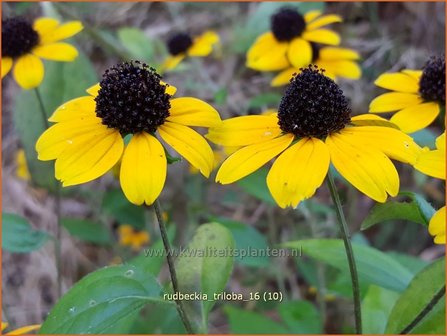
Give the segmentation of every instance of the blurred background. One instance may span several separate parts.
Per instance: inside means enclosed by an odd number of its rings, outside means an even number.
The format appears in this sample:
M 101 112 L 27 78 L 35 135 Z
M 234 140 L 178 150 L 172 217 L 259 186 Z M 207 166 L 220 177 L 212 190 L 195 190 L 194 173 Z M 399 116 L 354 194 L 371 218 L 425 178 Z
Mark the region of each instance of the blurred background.
M 284 4 L 276 3 L 14 3 L 2 2 L 2 18 L 19 15 L 32 20 L 41 16 L 57 17 L 63 21 L 81 20 L 86 28 L 73 39 L 81 55 L 73 64 L 45 63 L 46 73 L 41 90 L 48 113 L 67 100 L 83 95 L 85 89 L 98 81 L 104 70 L 123 60 L 138 59 L 158 68 L 168 55 L 165 42 L 172 33 L 186 31 L 194 36 L 215 29 L 222 42 L 213 55 L 202 59 L 187 59 L 172 72 L 164 74 L 164 80 L 178 88 L 176 96 L 192 96 L 205 100 L 217 108 L 223 118 L 259 113 L 278 106 L 284 88 L 271 88 L 269 83 L 274 74 L 256 72 L 245 67 L 245 53 L 259 34 L 269 29 L 269 16 Z M 276 206 L 265 185 L 266 168 L 233 185 L 223 186 L 214 183 L 214 173 L 208 181 L 192 170 L 184 160 L 169 166 L 166 186 L 161 196 L 166 218 L 176 246 L 185 246 L 200 223 L 218 220 L 230 228 L 239 248 L 263 248 L 283 242 L 314 237 L 327 238 L 339 236 L 328 191 L 324 184 L 313 199 L 303 202 L 297 209 L 281 210 Z M 352 311 L 349 275 L 305 257 L 299 258 L 249 258 L 237 260 L 227 288 L 229 292 L 281 291 L 287 299 L 301 302 L 295 306 L 273 302 L 219 302 L 210 316 L 210 333 L 282 332 L 329 333 L 353 332 Z M 351 101 L 353 114 L 367 113 L 369 102 L 383 91 L 372 84 L 382 72 L 422 68 L 430 56 L 445 54 L 445 6 L 444 2 L 418 3 L 339 3 L 326 3 L 294 3 L 303 14 L 313 8 L 341 15 L 345 22 L 332 26 L 342 37 L 341 46 L 356 49 L 361 55 L 362 79 L 355 81 L 339 79 L 340 86 Z M 151 213 L 129 204 L 121 193 L 115 171 L 84 186 L 64 189 L 62 200 L 62 283 L 65 292 L 82 277 L 98 268 L 127 261 L 159 242 L 159 232 Z M 2 211 L 23 216 L 38 231 L 55 233 L 55 224 L 52 163 L 37 162 L 33 144 L 43 129 L 33 92 L 23 92 L 8 75 L 2 82 Z M 2 306 L 4 315 L 14 327 L 42 322 L 57 300 L 53 243 L 48 242 L 38 249 L 15 254 L 2 250 Z M 444 253 L 444 247 L 434 245 L 424 226 L 406 221 L 388 221 L 361 232 L 360 227 L 374 205 L 372 201 L 339 178 L 338 182 L 348 220 L 356 242 L 374 247 L 386 253 L 413 272 Z M 401 174 L 401 190 L 420 193 L 438 210 L 444 203 L 445 186 L 441 181 L 429 178 L 401 164 L 395 164 Z M 180 332 L 171 313 L 147 310 L 129 326 L 128 333 Z M 433 148 L 435 138 L 443 132 L 443 124 L 441 120 L 413 136 L 419 144 Z M 122 225 L 129 225 L 136 231 L 149 230 L 150 234 L 134 247 L 125 244 L 119 236 Z M 287 311 L 295 313 L 295 321 L 307 321 L 296 325 L 288 322 Z M 164 265 L 158 278 L 164 283 L 169 279 Z M 217 162 L 225 154 L 216 149 Z M 23 171 L 26 161 L 32 178 Z

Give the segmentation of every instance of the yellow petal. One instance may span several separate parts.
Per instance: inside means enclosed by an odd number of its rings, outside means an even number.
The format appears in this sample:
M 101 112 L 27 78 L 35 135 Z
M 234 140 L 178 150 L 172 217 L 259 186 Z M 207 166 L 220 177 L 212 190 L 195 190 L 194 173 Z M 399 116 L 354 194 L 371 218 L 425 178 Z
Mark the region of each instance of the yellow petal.
M 419 84 L 417 80 L 413 77 L 407 74 L 403 73 L 386 73 L 379 76 L 374 83 L 377 86 L 387 89 L 399 92 L 412 93 L 417 93 L 419 89 Z
M 214 155 L 211 148 L 204 138 L 197 132 L 186 126 L 170 122 L 166 122 L 158 128 L 159 133 L 163 140 L 173 148 L 193 166 L 198 169 L 206 177 L 208 178 L 213 168 L 214 160 Z
M 42 17 L 35 20 L 33 24 L 33 29 L 41 36 L 46 33 L 50 31 L 55 29 L 59 24 L 59 21 L 53 18 Z
M 201 100 L 190 97 L 183 97 L 170 100 L 171 107 L 169 111 L 170 115 L 166 120 L 173 122 L 189 126 L 208 127 L 218 126 L 221 122 L 219 114 L 212 106 Z
M 394 114 L 390 120 L 394 124 L 398 125 L 401 130 L 406 133 L 412 133 L 427 127 L 434 121 L 439 114 L 440 108 L 437 102 L 430 102 L 418 105 L 405 108 Z
M 79 21 L 72 21 L 61 25 L 40 35 L 40 44 L 47 44 L 59 41 L 73 36 L 82 31 L 83 27 L 82 23 Z
M 281 70 L 289 66 L 289 62 L 286 56 L 289 44 L 285 42 L 278 42 L 272 33 L 268 32 L 260 36 L 249 49 L 247 53 L 247 67 L 257 70 L 264 71 L 272 71 Z
M 310 23 L 309 22 L 314 20 L 321 15 L 321 11 L 317 10 L 313 10 L 304 14 L 304 18 L 306 23 Z
M 288 59 L 292 65 L 296 68 L 300 68 L 307 65 L 311 63 L 312 59 L 312 49 L 310 43 L 300 38 L 294 38 L 291 42 L 287 52 Z
M 104 125 L 102 125 L 100 119 L 95 117 L 96 118 L 85 118 L 81 120 L 73 120 L 69 122 L 62 122 L 52 126 L 45 131 L 39 138 L 36 144 L 36 150 L 38 154 L 38 159 L 45 161 L 55 159 L 60 156 L 67 146 L 81 142 L 87 139 L 94 140 L 108 133 L 109 129 Z
M 399 127 L 393 123 L 386 119 L 374 114 L 361 114 L 363 115 L 359 115 L 352 117 L 351 118 L 351 123 L 357 126 L 379 126 L 390 127 L 394 128 L 399 129 Z
M 319 59 L 326 61 L 345 60 L 357 60 L 361 57 L 360 56 L 357 52 L 351 49 L 334 47 L 324 47 L 320 49 L 319 55 Z
M 165 92 L 170 95 L 172 96 L 176 94 L 177 88 L 171 85 L 164 82 L 165 81 L 160 81 L 160 84 L 165 86 Z
M 306 30 L 312 30 L 334 23 L 342 22 L 343 20 L 339 15 L 331 14 L 329 15 L 324 15 L 314 20 L 306 25 Z
M 9 332 L 5 335 L 24 335 L 28 334 L 33 331 L 40 329 L 41 325 L 39 324 L 37 325 L 31 325 L 19 328 Z
M 86 90 L 87 93 L 94 97 L 96 97 L 97 96 L 100 89 L 101 88 L 99 83 L 96 83 L 96 84 L 90 87 Z
M 393 164 L 387 156 L 374 148 L 345 141 L 346 136 L 342 132 L 339 134 L 333 134 L 327 137 L 326 141 L 331 155 L 331 160 L 338 172 L 355 187 L 369 197 L 379 202 L 385 202 L 387 198 L 387 193 L 393 196 L 397 195 L 399 188 L 399 176 Z
M 188 49 L 187 54 L 191 56 L 197 56 L 195 57 L 205 56 L 209 55 L 212 51 L 213 49 L 213 45 L 217 43 L 219 41 L 219 37 L 216 32 L 210 31 L 206 32 L 200 36 L 194 39 L 193 45 Z
M 80 120 L 94 118 L 97 123 L 102 121 L 97 117 L 95 112 L 96 104 L 93 97 L 89 96 L 84 96 L 69 101 L 58 107 L 51 117 L 48 120 L 51 122 L 61 122 L 75 120 Z
M 362 73 L 359 65 L 355 62 L 347 60 L 347 61 L 342 60 L 338 61 L 327 61 L 319 60 L 317 63 L 318 67 L 323 69 L 330 73 L 332 73 L 337 77 L 341 77 L 351 79 L 359 79 Z
M 13 63 L 13 59 L 10 57 L 2 57 L 1 60 L 1 78 L 3 78 L 8 74 L 12 67 Z
M 1 331 L 3 331 L 7 328 L 9 324 L 5 322 L 1 322 Z
M 78 52 L 75 47 L 67 43 L 53 43 L 51 44 L 39 45 L 32 50 L 32 53 L 42 58 L 50 60 L 59 61 L 72 61 L 78 56 Z
M 275 138 L 281 134 L 282 132 L 278 124 L 278 119 L 276 114 L 271 114 L 269 115 L 256 115 L 242 116 L 224 120 L 218 127 L 210 128 L 206 138 L 217 144 L 227 147 L 240 146 L 245 146 Z
M 397 129 L 389 127 L 373 126 L 361 126 L 359 127 L 348 127 L 339 132 L 344 135 L 343 136 L 344 141 L 348 141 L 354 145 L 357 144 L 365 147 L 366 148 L 374 148 L 384 153 L 391 158 L 406 163 L 414 164 L 419 156 L 422 150 L 414 141 L 410 136 Z
M 426 175 L 445 180 L 446 178 L 446 165 L 445 154 L 446 156 L 445 150 L 435 149 L 437 150 L 425 151 L 421 152 L 414 165 L 415 168 Z
M 119 132 L 113 129 L 108 129 L 108 131 L 102 135 L 94 138 L 94 140 L 80 137 L 83 141 L 74 141 L 66 147 L 56 161 L 55 168 L 55 174 L 57 179 L 61 180 L 64 186 L 70 186 L 89 182 L 105 174 L 118 162 L 122 155 L 124 147 L 124 142 Z
M 401 72 L 406 74 L 412 77 L 419 83 L 420 78 L 422 75 L 423 71 L 419 70 L 418 70 L 405 69 L 401 71 Z
M 166 179 L 167 169 L 167 161 L 164 149 L 160 142 L 153 136 L 144 132 L 133 135 L 123 154 L 120 175 L 120 181 L 122 189 L 128 200 L 134 204 L 139 205 L 145 203 L 150 206 L 159 196 L 163 188 Z
M 445 130 L 438 138 L 437 136 L 436 143 L 436 148 L 445 151 L 446 147 L 446 135 Z
M 13 75 L 16 81 L 22 88 L 27 89 L 31 89 L 36 87 L 40 85 L 43 79 L 44 75 L 44 66 L 41 60 L 36 56 L 31 54 L 27 54 L 18 58 L 15 63 L 13 71 Z
M 175 68 L 185 57 L 185 54 L 178 54 L 180 55 L 172 56 L 168 56 L 168 57 L 165 61 L 161 67 L 162 71 L 171 70 Z
M 289 84 L 294 74 L 297 74 L 301 71 L 297 68 L 292 67 L 282 71 L 272 79 L 271 84 L 271 86 L 276 87 L 285 85 Z
M 336 33 L 330 30 L 326 29 L 316 29 L 318 30 L 307 31 L 303 32 L 302 37 L 304 39 L 313 42 L 331 45 L 338 45 L 340 42 L 340 36 Z
M 304 138 L 289 148 L 276 159 L 268 174 L 267 179 L 268 187 L 273 197 L 280 207 L 284 208 L 288 206 L 296 207 L 300 201 L 304 200 L 312 196 L 316 190 L 323 182 L 328 170 L 330 161 L 330 155 L 327 147 L 321 140 L 313 138 Z
M 223 184 L 228 184 L 236 181 L 254 172 L 287 148 L 293 140 L 294 136 L 290 134 L 286 134 L 286 135 L 270 140 L 261 143 L 257 143 L 243 148 L 237 151 L 224 161 L 219 170 L 216 177 L 216 182 L 219 182 Z
M 433 241 L 437 244 L 445 244 L 446 242 L 446 226 L 445 228 L 446 220 L 446 206 L 444 206 L 435 213 L 432 217 L 429 223 L 429 233 L 433 236 L 435 237 Z
M 416 105 L 417 105 L 423 102 L 422 98 L 418 94 L 405 93 L 393 92 L 383 94 L 377 97 L 371 101 L 369 108 L 369 112 L 374 113 L 378 113 L 389 112 L 398 110 Z

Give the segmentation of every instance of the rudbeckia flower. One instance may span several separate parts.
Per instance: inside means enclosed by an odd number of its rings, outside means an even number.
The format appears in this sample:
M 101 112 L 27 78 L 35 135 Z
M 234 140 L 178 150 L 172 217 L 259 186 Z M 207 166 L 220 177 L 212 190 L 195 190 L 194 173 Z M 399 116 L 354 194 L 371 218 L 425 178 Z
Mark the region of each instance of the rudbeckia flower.
M 77 185 L 91 181 L 105 174 L 121 159 L 120 183 L 124 193 L 130 202 L 138 205 L 145 204 L 150 205 L 155 201 L 163 189 L 167 172 L 167 160 L 165 149 L 158 139 L 160 137 L 201 172 L 204 176 L 208 177 L 213 167 L 214 156 L 212 150 L 206 140 L 198 133 L 187 126 L 208 127 L 218 125 L 221 121 L 217 111 L 207 103 L 193 97 L 171 98 L 176 89 L 163 83 L 155 70 L 139 62 L 123 63 L 106 70 L 100 83 L 87 90 L 90 95 L 71 100 L 58 108 L 48 121 L 56 123 L 43 133 L 36 143 L 39 160 L 55 160 L 55 176 L 65 186 Z M 132 135 L 128 145 L 124 145 L 123 136 Z
M 141 249 L 141 247 L 149 243 L 150 237 L 147 231 L 137 231 L 130 225 L 125 224 L 118 227 L 119 244 L 123 246 L 129 246 L 132 250 L 137 251 Z
M 11 331 L 6 333 L 5 335 L 23 335 L 28 334 L 33 331 L 40 329 L 41 325 L 32 325 L 28 326 L 25 326 Z M 1 330 L 2 334 L 5 329 L 8 328 L 8 323 L 5 322 L 1 322 Z
M 435 245 L 436 244 L 446 244 L 446 206 L 444 206 L 435 213 L 432 217 L 429 223 L 429 232 L 434 238 Z
M 349 79 L 359 79 L 361 76 L 361 68 L 356 62 L 361 56 L 355 51 L 351 49 L 334 47 L 322 47 L 321 45 L 311 42 L 312 52 L 312 63 L 325 70 L 324 74 L 328 77 L 336 81 L 338 77 L 341 77 Z M 298 67 L 290 65 L 288 68 L 282 71 L 272 80 L 271 85 L 275 87 L 288 84 L 293 75 L 300 72 L 300 67 L 309 65 L 306 63 Z
M 167 48 L 170 54 L 162 66 L 162 70 L 172 70 L 186 57 L 204 57 L 210 55 L 213 50 L 213 46 L 219 42 L 219 37 L 217 33 L 213 31 L 207 31 L 198 37 L 192 38 L 188 33 L 178 33 L 171 36 L 167 42 Z
M 243 146 L 222 163 L 215 180 L 225 185 L 234 182 L 255 171 L 277 156 L 267 176 L 267 184 L 271 194 L 280 207 L 297 206 L 299 202 L 312 196 L 323 182 L 331 163 L 346 180 L 359 190 L 371 198 L 379 202 L 385 202 L 387 195 L 396 196 L 399 189 L 399 176 L 391 159 L 413 163 L 421 149 L 411 138 L 380 117 L 368 115 L 350 116 L 351 111 L 347 100 L 336 83 L 314 67 L 309 67 L 293 78 L 282 99 L 277 114 L 242 116 L 223 121 L 221 125 L 210 129 L 207 138 L 214 142 L 224 146 Z
M 2 47 L 1 70 L 1 77 L 4 78 L 13 68 L 13 76 L 19 86 L 25 89 L 31 89 L 39 86 L 44 77 L 44 66 L 41 58 L 49 60 L 70 62 L 74 60 L 78 55 L 76 48 L 69 44 L 60 41 L 71 37 L 80 32 L 83 28 L 82 23 L 78 21 L 73 21 L 61 24 L 56 19 L 50 18 L 39 18 L 32 24 L 21 18 L 17 18 L 2 19 Z
M 377 97 L 370 103 L 369 112 L 374 113 L 384 113 L 398 111 L 391 117 L 390 121 L 399 126 L 401 130 L 407 133 L 415 132 L 429 126 L 436 118 L 439 115 L 441 107 L 445 106 L 445 57 L 432 57 L 425 65 L 423 71 L 413 70 L 403 70 L 397 73 L 388 73 L 380 75 L 375 82 L 376 85 L 382 88 L 394 91 L 394 92 L 383 94 Z
M 341 42 L 338 34 L 330 30 L 321 27 L 333 23 L 342 21 L 341 17 L 333 14 L 321 16 L 321 12 L 317 11 L 313 11 L 306 13 L 303 17 L 297 10 L 290 8 L 283 8 L 271 17 L 271 31 L 263 34 L 257 39 L 247 52 L 247 67 L 261 71 L 275 71 L 284 69 L 290 67 L 289 59 L 293 66 L 299 68 L 310 63 L 312 59 L 312 51 L 311 42 L 332 45 L 337 45 Z

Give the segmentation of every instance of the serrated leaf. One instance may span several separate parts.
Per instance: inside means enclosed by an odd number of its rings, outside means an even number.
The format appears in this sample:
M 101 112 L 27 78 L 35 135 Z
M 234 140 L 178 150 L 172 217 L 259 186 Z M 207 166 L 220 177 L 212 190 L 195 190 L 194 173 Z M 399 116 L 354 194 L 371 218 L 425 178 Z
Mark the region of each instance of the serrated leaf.
M 372 247 L 355 244 L 352 243 L 359 277 L 361 282 L 378 285 L 388 289 L 400 292 L 404 291 L 414 275 L 392 258 L 384 253 Z M 349 272 L 349 268 L 343 241 L 340 239 L 310 239 L 308 240 L 303 240 L 281 244 L 281 246 L 301 250 L 304 256 L 309 256 L 334 267 L 344 272 Z
M 233 257 L 224 250 L 234 249 L 234 241 L 231 232 L 222 225 L 217 223 L 209 223 L 199 226 L 192 240 L 188 245 L 186 251 L 180 255 L 176 262 L 176 268 L 179 281 L 179 289 L 181 293 L 202 293 L 208 295 L 209 300 L 191 301 L 184 301 L 186 312 L 193 325 L 193 329 L 199 333 L 206 333 L 207 329 L 208 314 L 216 302 L 213 294 L 222 292 L 224 289 L 232 271 L 233 265 Z M 218 251 L 216 254 L 211 251 Z
M 398 195 L 407 197 L 411 200 L 409 202 L 403 201 L 390 200 L 385 203 L 381 203 L 374 205 L 374 206 L 362 223 L 361 229 L 364 230 L 376 224 L 391 220 L 405 220 L 428 226 L 430 219 L 435 212 L 434 208 L 420 195 L 410 192 L 402 192 Z
M 435 262 L 426 267 L 416 275 L 407 288 L 398 299 L 391 312 L 386 329 L 386 333 L 395 334 L 404 333 L 431 334 L 445 334 L 445 258 L 440 258 Z M 419 315 L 420 320 L 411 327 L 412 321 L 416 320 Z M 438 296 L 441 292 L 442 297 Z
M 137 316 L 144 305 L 150 303 L 169 304 L 161 299 L 161 288 L 155 278 L 146 270 L 130 265 L 122 265 L 103 268 L 88 275 L 75 284 L 58 302 L 50 312 L 38 333 L 43 334 L 100 334 L 108 332 L 125 319 L 132 315 Z
M 94 243 L 100 245 L 108 245 L 112 242 L 112 238 L 110 233 L 108 229 L 102 225 L 98 223 L 94 222 L 90 220 L 70 218 L 62 218 L 61 223 L 67 230 L 70 234 L 79 239 L 88 242 Z
M 7 251 L 15 253 L 28 253 L 39 249 L 46 243 L 51 236 L 47 232 L 33 229 L 26 218 L 13 214 L 3 213 L 2 216 L 2 248 Z

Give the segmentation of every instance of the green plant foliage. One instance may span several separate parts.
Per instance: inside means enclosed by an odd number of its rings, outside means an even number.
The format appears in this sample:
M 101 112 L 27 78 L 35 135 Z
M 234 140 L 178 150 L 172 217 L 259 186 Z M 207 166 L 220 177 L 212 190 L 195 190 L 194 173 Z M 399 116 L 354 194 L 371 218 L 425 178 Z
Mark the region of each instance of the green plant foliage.
M 58 302 L 50 312 L 40 330 L 40 334 L 74 334 L 79 333 L 104 334 L 112 332 L 119 332 L 115 327 L 131 316 L 137 316 L 142 307 L 146 304 L 171 304 L 161 298 L 162 289 L 154 277 L 147 270 L 130 265 L 122 265 L 103 268 L 88 275 L 75 284 Z
M 370 284 L 375 284 L 391 290 L 400 292 L 404 291 L 412 278 L 412 274 L 404 267 L 392 258 L 384 253 L 374 248 L 362 245 L 353 244 L 354 253 L 360 280 Z M 349 269 L 344 247 L 344 242 L 340 239 L 310 239 L 308 240 L 303 240 L 281 244 L 284 247 L 298 249 L 302 249 L 303 256 L 309 256 L 348 273 Z
M 100 245 L 108 245 L 112 243 L 112 238 L 109 230 L 101 224 L 89 220 L 69 218 L 61 218 L 61 223 L 67 230 L 70 234 L 79 239 L 88 242 L 94 243 Z
M 122 44 L 129 52 L 132 57 L 139 60 L 148 62 L 152 63 L 154 54 L 153 44 L 151 40 L 145 35 L 143 31 L 137 28 L 128 27 L 124 27 L 119 29 L 117 33 L 119 40 Z
M 320 314 L 314 305 L 307 301 L 287 301 L 279 304 L 279 312 L 282 319 L 289 329 L 289 333 L 296 334 L 322 334 L 323 332 L 322 320 Z
M 128 224 L 140 229 L 144 229 L 145 217 L 145 213 L 144 208 L 135 205 L 129 202 L 123 193 L 121 189 L 112 189 L 105 194 L 102 206 L 104 213 L 110 216 L 116 220 L 120 224 Z
M 436 261 L 425 268 L 416 275 L 407 288 L 398 299 L 391 312 L 386 329 L 386 333 L 394 334 L 398 334 L 403 332 L 415 334 L 445 334 L 445 258 L 441 258 Z M 408 328 L 414 320 L 420 321 L 411 328 Z M 432 310 L 424 314 L 424 310 L 431 306 Z M 440 292 L 443 292 L 442 297 L 435 299 Z
M 225 250 L 234 248 L 234 241 L 231 232 L 221 224 L 214 223 L 200 225 L 188 246 L 184 254 L 180 255 L 176 262 L 177 275 L 179 280 L 179 291 L 183 293 L 202 293 L 208 295 L 208 300 L 190 301 L 184 301 L 188 316 L 193 323 L 193 328 L 200 333 L 207 333 L 208 314 L 216 302 L 213 295 L 220 293 L 224 290 L 233 268 L 233 257 L 226 253 Z M 212 253 L 213 249 L 217 254 Z
M 269 191 L 266 183 L 266 179 L 268 172 L 268 168 L 260 168 L 260 169 L 240 180 L 237 183 L 244 191 L 250 195 L 263 201 L 269 204 L 274 205 L 276 204 Z
M 2 248 L 8 252 L 21 253 L 28 253 L 40 249 L 48 240 L 51 236 L 47 232 L 33 229 L 25 218 L 14 214 L 2 213 Z

